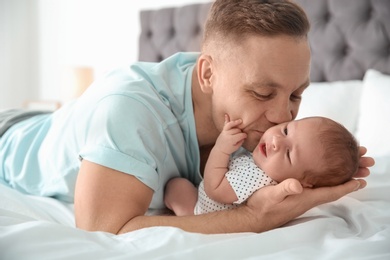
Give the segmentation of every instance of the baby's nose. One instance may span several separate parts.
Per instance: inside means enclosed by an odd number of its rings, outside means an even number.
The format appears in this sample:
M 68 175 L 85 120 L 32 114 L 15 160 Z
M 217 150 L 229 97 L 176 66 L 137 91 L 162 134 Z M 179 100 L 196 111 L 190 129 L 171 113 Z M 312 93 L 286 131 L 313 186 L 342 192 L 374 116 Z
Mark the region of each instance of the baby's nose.
M 278 151 L 281 147 L 282 144 L 281 137 L 277 135 L 274 135 L 272 141 L 272 147 L 274 151 Z

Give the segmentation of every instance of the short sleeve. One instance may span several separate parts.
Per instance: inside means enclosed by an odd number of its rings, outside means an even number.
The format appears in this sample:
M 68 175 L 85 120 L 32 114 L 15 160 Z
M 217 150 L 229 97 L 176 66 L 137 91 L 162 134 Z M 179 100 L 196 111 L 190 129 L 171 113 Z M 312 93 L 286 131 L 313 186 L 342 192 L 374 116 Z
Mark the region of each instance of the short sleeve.
M 87 133 L 86 144 L 80 151 L 80 157 L 101 165 L 126 173 L 133 175 L 150 187 L 155 190 L 158 186 L 157 160 L 164 160 L 166 153 L 166 141 L 162 132 L 164 128 L 164 123 L 159 120 L 153 110 L 140 101 L 128 96 L 115 94 L 106 97 L 100 101 L 90 119 Z

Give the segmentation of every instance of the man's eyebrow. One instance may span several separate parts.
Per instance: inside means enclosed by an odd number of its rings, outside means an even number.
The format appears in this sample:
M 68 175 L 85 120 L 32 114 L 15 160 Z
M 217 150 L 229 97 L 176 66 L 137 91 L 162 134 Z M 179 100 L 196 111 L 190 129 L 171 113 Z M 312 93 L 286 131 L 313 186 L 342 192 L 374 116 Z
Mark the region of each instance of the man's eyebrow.
M 305 88 L 309 87 L 310 83 L 310 79 L 308 78 L 304 83 L 300 85 L 298 89 L 302 89 L 300 88 L 307 89 Z
M 275 82 L 267 80 L 262 80 L 264 81 L 256 82 L 252 82 L 246 85 L 251 89 L 268 88 L 280 88 L 281 86 L 281 85 Z
M 282 85 L 276 82 L 269 80 L 264 80 L 260 82 L 254 82 L 250 84 L 248 84 L 249 87 L 253 89 L 265 87 L 276 88 L 282 88 Z M 297 89 L 306 89 L 310 84 L 310 80 L 308 77 L 305 82 L 300 85 Z

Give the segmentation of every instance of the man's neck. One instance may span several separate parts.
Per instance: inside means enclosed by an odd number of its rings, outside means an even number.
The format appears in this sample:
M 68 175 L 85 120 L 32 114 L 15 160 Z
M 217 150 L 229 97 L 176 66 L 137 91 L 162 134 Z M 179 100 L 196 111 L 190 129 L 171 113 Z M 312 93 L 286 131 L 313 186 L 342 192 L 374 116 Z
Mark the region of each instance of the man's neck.
M 211 101 L 211 94 L 205 93 L 202 90 L 199 83 L 197 75 L 197 68 L 195 65 L 192 75 L 192 97 L 194 114 L 196 127 L 197 137 L 200 148 L 214 145 L 217 138 L 219 134 L 219 132 L 216 128 L 212 118 L 211 109 L 212 106 Z

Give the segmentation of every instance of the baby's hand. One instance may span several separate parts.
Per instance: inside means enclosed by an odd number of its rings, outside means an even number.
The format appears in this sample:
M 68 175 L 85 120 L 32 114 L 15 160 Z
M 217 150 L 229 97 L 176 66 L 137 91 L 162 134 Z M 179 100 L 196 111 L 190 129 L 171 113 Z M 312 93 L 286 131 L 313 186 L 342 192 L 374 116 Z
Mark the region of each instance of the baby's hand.
M 225 115 L 225 124 L 223 129 L 216 142 L 216 147 L 217 145 L 218 149 L 225 153 L 230 155 L 232 153 L 236 151 L 242 144 L 246 138 L 247 137 L 246 133 L 242 132 L 238 127 L 242 122 L 242 119 L 239 119 L 231 121 L 228 115 Z

